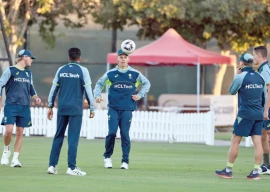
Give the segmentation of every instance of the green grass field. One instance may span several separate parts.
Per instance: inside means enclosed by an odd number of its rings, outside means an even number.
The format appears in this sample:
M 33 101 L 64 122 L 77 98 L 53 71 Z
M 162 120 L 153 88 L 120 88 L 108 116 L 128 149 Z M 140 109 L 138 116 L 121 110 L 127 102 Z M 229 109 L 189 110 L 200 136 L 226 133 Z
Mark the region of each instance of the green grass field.
M 232 136 L 232 132 L 231 131 L 229 132 L 223 132 L 215 133 L 215 140 L 225 140 L 230 141 Z
M 114 156 L 112 156 L 114 168 L 106 170 L 103 166 L 103 160 L 104 140 L 91 140 L 81 139 L 78 153 L 77 164 L 82 170 L 87 172 L 86 177 L 80 177 L 70 176 L 65 174 L 67 167 L 67 142 L 64 143 L 58 167 L 59 175 L 50 175 L 46 173 L 52 138 L 36 137 L 24 138 L 24 142 L 20 157 L 23 168 L 10 168 L 6 166 L 0 166 L 0 176 L 1 192 L 59 192 L 91 191 L 96 192 L 169 192 L 173 191 L 178 192 L 182 191 L 189 192 L 214 192 L 241 191 L 245 192 L 259 189 L 260 192 L 269 191 L 269 186 L 270 176 L 262 176 L 261 180 L 255 181 L 246 179 L 246 175 L 250 172 L 253 166 L 253 148 L 240 148 L 240 153 L 234 167 L 234 178 L 230 180 L 219 178 L 214 175 L 214 170 L 223 168 L 226 163 L 226 156 L 228 147 L 216 147 L 197 144 L 178 144 L 143 142 L 132 142 L 132 147 L 130 159 L 130 170 L 119 170 L 121 157 L 120 143 L 117 139 Z M 3 137 L 0 136 L 0 143 L 3 143 Z M 0 147 L 1 152 L 4 147 Z

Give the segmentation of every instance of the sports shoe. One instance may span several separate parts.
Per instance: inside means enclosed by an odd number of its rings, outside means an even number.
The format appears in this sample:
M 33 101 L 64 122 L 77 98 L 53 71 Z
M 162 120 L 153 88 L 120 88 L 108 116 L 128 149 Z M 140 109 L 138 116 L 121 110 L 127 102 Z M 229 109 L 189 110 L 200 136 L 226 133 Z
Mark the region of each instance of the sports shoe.
M 74 167 L 76 168 L 72 170 L 71 168 L 68 168 L 66 174 L 68 174 L 74 176 L 85 176 L 86 174 L 86 172 L 81 171 L 81 169 L 77 167 Z
M 50 174 L 58 174 L 58 173 L 57 169 L 53 166 L 49 166 L 51 167 L 48 167 L 47 173 Z
M 105 158 L 104 161 L 104 167 L 107 168 L 112 168 L 113 167 L 111 158 Z
M 121 169 L 129 169 L 129 165 L 125 162 L 123 162 L 120 168 Z
M 11 163 L 10 167 L 21 167 L 21 164 L 18 159 L 13 159 Z
M 230 172 L 227 172 L 226 170 L 226 168 L 220 171 L 216 170 L 215 173 L 217 176 L 227 179 L 232 179 L 233 178 L 231 170 Z
M 260 177 L 259 173 L 254 174 L 252 170 L 249 175 L 247 177 L 248 180 L 259 180 L 260 178 Z
M 9 151 L 6 151 L 4 150 L 2 155 L 1 162 L 2 165 L 8 165 L 9 163 L 9 158 L 11 154 L 11 153 L 10 149 Z
M 266 167 L 264 164 L 260 166 L 262 167 L 259 168 L 259 174 L 262 175 L 269 175 L 270 173 L 270 166 Z

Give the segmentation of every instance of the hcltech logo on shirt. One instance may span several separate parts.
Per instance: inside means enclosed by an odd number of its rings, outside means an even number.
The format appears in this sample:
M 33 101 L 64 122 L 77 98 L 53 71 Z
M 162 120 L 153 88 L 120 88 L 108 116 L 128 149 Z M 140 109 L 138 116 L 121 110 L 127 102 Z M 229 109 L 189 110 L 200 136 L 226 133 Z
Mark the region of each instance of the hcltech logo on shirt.
M 80 78 L 80 75 L 79 74 L 67 73 L 60 73 L 60 77 L 73 78 Z
M 21 82 L 26 83 L 24 82 L 29 83 L 30 83 L 30 80 L 25 78 L 14 78 L 14 81 L 17 82 Z
M 249 84 L 244 87 L 247 89 L 259 89 L 263 88 L 263 85 L 259 84 L 261 85 L 255 84 Z
M 131 89 L 134 87 L 131 85 L 120 84 L 116 84 L 115 83 L 114 88 L 121 89 Z

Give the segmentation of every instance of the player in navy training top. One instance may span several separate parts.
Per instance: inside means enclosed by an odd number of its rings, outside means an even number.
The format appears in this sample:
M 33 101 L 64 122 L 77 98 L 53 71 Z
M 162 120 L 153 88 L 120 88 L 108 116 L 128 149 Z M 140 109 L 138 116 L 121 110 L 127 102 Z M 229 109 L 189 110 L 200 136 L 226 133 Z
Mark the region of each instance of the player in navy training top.
M 30 97 L 34 98 L 37 105 L 39 105 L 41 102 L 40 98 L 38 97 L 33 85 L 33 80 L 31 71 L 24 68 L 31 66 L 32 62 L 35 58 L 29 50 L 23 49 L 18 53 L 18 57 L 16 60 L 17 64 L 6 69 L 3 73 L 0 80 L 0 89 L 1 93 L 0 96 L 2 96 L 2 90 L 5 86 L 6 98 L 4 109 L 4 116 L 1 124 L 6 126 L 6 131 L 4 137 L 4 149 L 3 154 L 1 160 L 2 165 L 9 165 L 9 157 L 11 154 L 10 147 L 9 147 L 12 137 L 13 126 L 16 122 L 16 138 L 14 146 L 14 155 L 10 167 L 21 167 L 21 164 L 18 159 L 19 153 L 21 149 L 24 128 L 30 127 L 32 125 L 31 121 L 30 102 Z
M 270 122 L 269 118 L 270 116 L 270 112 L 269 108 L 270 106 L 270 102 L 269 98 L 264 111 L 264 116 L 266 117 L 263 124 L 262 135 L 263 158 L 263 163 L 260 168 L 259 171 L 260 174 L 265 174 L 269 175 L 270 173 L 270 166 L 269 155 L 270 149 L 269 145 L 270 127 Z M 269 63 L 267 59 L 267 48 L 264 46 L 258 46 L 254 48 L 253 52 L 254 60 L 260 65 L 258 69 L 258 71 L 264 79 L 265 81 L 268 92 L 268 99 L 270 96 L 270 67 Z
M 248 53 L 244 53 L 240 58 L 240 65 L 242 68 L 235 77 L 229 91 L 233 95 L 238 94 L 238 113 L 234 125 L 233 135 L 231 140 L 231 144 L 228 155 L 228 159 L 226 168 L 220 171 L 215 171 L 216 175 L 225 178 L 232 178 L 232 173 L 233 165 L 235 161 L 238 154 L 238 148 L 240 144 L 242 137 L 246 137 L 251 136 L 254 144 L 254 159 L 255 163 L 254 168 L 247 177 L 247 179 L 253 179 L 255 180 L 260 179 L 259 170 L 263 152 L 262 147 L 261 138 L 263 121 L 264 117 L 264 110 L 267 100 L 267 91 L 265 82 L 262 76 L 252 68 L 254 57 Z
M 108 121 L 109 131 L 106 140 L 105 144 L 104 163 L 105 168 L 112 168 L 111 156 L 113 153 L 116 134 L 119 125 L 120 130 L 122 151 L 122 162 L 121 169 L 128 169 L 129 161 L 130 145 L 130 141 L 129 132 L 132 119 L 132 111 L 136 110 L 136 101 L 140 100 L 149 91 L 150 87 L 150 83 L 147 78 L 138 71 L 128 66 L 129 56 L 121 50 L 119 50 L 117 59 L 118 65 L 117 67 L 105 73 L 98 81 L 95 87 L 94 92 L 94 97 L 98 104 L 101 100 L 101 91 L 105 84 L 109 84 L 108 103 L 109 110 L 108 111 Z M 136 87 L 140 84 L 142 84 L 140 91 L 136 95 Z
M 55 76 L 51 89 L 48 100 L 49 105 L 48 114 L 48 119 L 51 120 L 53 115 L 53 111 L 54 103 L 56 96 L 59 90 L 58 101 L 57 124 L 57 130 L 54 138 L 50 155 L 48 173 L 51 174 L 57 174 L 55 167 L 58 163 L 60 153 L 62 145 L 64 138 L 64 134 L 68 123 L 69 124 L 68 133 L 68 168 L 66 173 L 70 175 L 79 176 L 83 176 L 87 174 L 80 170 L 76 165 L 77 149 L 79 140 L 82 121 L 83 103 L 83 99 L 84 93 L 87 99 L 90 109 L 90 118 L 94 118 L 94 102 L 91 85 L 92 83 L 90 78 L 89 71 L 84 67 L 79 64 L 81 60 L 81 53 L 80 49 L 76 48 L 70 48 L 68 52 L 70 62 L 67 64 L 59 68 Z

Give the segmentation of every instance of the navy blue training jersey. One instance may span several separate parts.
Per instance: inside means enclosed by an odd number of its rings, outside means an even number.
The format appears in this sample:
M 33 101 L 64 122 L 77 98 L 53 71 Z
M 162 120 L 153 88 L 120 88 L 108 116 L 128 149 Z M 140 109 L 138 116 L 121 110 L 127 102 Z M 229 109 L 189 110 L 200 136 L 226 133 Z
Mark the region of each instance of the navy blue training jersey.
M 56 96 L 59 90 L 58 101 L 58 115 L 67 115 L 71 116 L 82 115 L 83 105 L 83 99 L 84 93 L 87 99 L 91 111 L 94 111 L 94 101 L 91 86 L 92 83 L 90 77 L 88 70 L 84 67 L 76 63 L 69 63 L 59 68 L 55 76 L 48 99 L 49 107 L 53 107 Z
M 26 106 L 30 106 L 30 97 L 31 97 L 37 94 L 34 88 L 33 83 L 32 74 L 30 70 L 24 69 L 20 69 L 15 66 L 11 66 L 5 70 L 0 79 L 0 90 L 1 92 L 0 96 L 2 96 L 2 90 L 5 86 L 6 98 L 5 104 L 9 104 L 22 105 Z
M 105 84 L 109 84 L 108 103 L 108 107 L 118 110 L 132 110 L 130 111 L 136 110 L 136 101 L 132 100 L 132 95 L 136 95 L 136 88 L 139 84 L 143 84 L 140 90 L 137 94 L 140 98 L 144 97 L 149 90 L 151 85 L 148 79 L 144 76 L 138 71 L 129 66 L 124 70 L 120 69 L 118 66 L 110 70 L 103 75 L 98 81 L 95 87 L 94 92 L 95 98 L 101 97 L 101 91 Z
M 263 120 L 263 114 L 266 101 L 267 97 L 267 91 L 266 87 L 265 82 L 262 76 L 251 67 L 246 67 L 242 69 L 242 73 L 236 75 L 231 85 L 229 90 L 232 95 L 238 93 L 238 117 L 251 120 Z
M 132 99 L 132 95 L 136 95 L 136 86 L 135 86 L 137 79 L 139 75 L 140 74 L 135 71 L 130 71 L 127 73 L 122 73 L 117 70 L 115 70 L 107 73 L 108 80 L 110 81 L 111 85 L 109 89 L 108 99 L 109 101 L 108 106 L 109 108 L 113 108 L 119 110 L 135 110 L 136 108 L 136 102 Z

